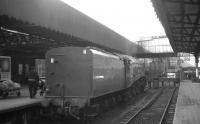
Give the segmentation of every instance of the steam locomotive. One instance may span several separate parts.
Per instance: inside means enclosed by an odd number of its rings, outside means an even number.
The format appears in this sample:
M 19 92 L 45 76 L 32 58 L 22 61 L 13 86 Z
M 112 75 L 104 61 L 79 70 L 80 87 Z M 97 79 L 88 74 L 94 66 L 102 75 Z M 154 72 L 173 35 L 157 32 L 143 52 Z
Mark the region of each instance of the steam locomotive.
M 126 55 L 108 52 L 101 49 L 90 47 L 82 47 L 66 46 L 68 47 L 51 48 L 46 54 L 47 79 L 48 91 L 46 97 L 52 99 L 51 104 L 55 108 L 54 110 L 58 113 L 62 113 L 69 114 L 74 117 L 78 119 L 82 119 L 87 117 L 96 115 L 100 109 L 108 107 L 118 102 L 123 101 L 144 91 L 144 88 L 146 84 L 146 80 L 144 74 L 144 65 L 137 59 Z

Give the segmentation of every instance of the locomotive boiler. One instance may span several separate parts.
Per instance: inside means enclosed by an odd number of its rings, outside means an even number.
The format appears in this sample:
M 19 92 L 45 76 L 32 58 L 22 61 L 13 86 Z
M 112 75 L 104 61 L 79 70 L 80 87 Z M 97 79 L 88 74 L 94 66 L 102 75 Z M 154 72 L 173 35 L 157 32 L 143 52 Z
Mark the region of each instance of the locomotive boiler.
M 103 107 L 107 107 L 112 104 L 123 100 L 126 98 L 134 96 L 144 90 L 145 83 L 145 79 L 143 71 L 143 67 L 142 63 L 137 62 L 137 59 L 126 55 L 118 54 L 105 51 L 97 48 L 87 47 L 78 47 L 70 46 L 64 47 L 54 48 L 48 51 L 46 55 L 47 77 L 48 92 L 45 96 L 52 99 L 52 106 L 58 110 L 63 113 L 72 115 L 78 119 L 96 115 L 97 111 Z

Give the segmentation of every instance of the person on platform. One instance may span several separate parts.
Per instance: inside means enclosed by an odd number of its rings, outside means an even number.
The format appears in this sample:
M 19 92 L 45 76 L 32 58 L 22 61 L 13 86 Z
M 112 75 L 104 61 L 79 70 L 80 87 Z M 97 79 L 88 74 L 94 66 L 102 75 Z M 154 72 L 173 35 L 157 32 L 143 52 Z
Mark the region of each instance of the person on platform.
M 31 69 L 28 75 L 28 82 L 29 90 L 30 98 L 36 97 L 35 96 L 37 92 L 37 89 L 39 80 L 39 76 L 38 76 L 37 72 L 36 72 L 34 67 L 31 67 Z

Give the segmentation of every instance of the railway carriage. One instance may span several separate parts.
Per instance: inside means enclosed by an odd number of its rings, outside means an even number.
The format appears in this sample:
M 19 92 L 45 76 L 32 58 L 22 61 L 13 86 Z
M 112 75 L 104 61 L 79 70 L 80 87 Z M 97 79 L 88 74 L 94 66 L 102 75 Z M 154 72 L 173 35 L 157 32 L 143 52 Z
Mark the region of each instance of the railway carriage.
M 88 116 L 95 115 L 99 109 L 104 106 L 104 107 L 117 102 L 128 96 L 129 97 L 135 95 L 143 90 L 145 83 L 145 79 L 143 74 L 138 75 L 136 72 L 136 59 L 123 55 L 107 52 L 100 49 L 88 47 L 64 47 L 54 48 L 48 51 L 46 55 L 47 73 L 47 84 L 49 88 L 46 97 L 53 99 L 51 104 L 55 107 L 56 105 L 62 112 L 67 113 L 79 119 L 83 117 Z

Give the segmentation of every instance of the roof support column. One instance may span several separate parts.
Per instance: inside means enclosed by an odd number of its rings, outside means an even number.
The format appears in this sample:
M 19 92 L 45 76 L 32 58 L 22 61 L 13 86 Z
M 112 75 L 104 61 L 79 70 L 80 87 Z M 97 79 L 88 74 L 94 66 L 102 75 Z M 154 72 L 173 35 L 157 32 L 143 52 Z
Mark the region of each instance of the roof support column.
M 195 62 L 196 74 L 196 79 L 199 79 L 198 64 L 199 62 L 199 53 L 196 53 L 194 54 L 195 58 Z

